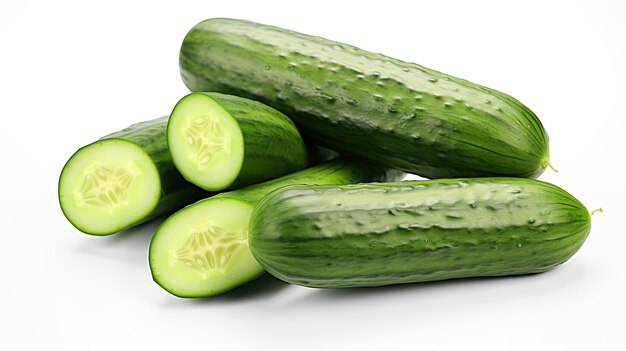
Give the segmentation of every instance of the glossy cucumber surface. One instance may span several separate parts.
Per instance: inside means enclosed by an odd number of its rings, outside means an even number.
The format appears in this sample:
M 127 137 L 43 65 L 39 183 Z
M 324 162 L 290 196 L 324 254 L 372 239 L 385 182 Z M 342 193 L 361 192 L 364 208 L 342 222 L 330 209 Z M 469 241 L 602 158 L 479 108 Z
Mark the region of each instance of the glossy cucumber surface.
M 576 198 L 554 185 L 536 180 L 519 178 L 474 178 L 335 186 L 331 185 L 313 186 L 297 185 L 283 188 L 269 194 L 256 206 L 251 219 L 248 238 L 251 251 L 259 263 L 270 273 L 287 282 L 313 287 L 346 287 L 373 286 L 468 277 L 515 275 L 544 272 L 568 260 L 583 244 L 591 228 L 589 212 Z

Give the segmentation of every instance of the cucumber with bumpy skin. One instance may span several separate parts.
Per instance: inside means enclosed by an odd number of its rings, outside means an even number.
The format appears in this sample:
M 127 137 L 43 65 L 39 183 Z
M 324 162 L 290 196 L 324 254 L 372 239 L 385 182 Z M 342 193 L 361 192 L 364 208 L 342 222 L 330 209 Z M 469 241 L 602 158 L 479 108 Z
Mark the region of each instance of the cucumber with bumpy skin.
M 337 159 L 270 181 L 214 196 L 200 201 L 181 210 L 174 214 L 161 224 L 151 241 L 149 253 L 149 262 L 154 281 L 173 295 L 180 297 L 205 297 L 220 294 L 243 284 L 261 275 L 264 271 L 249 252 L 247 239 L 249 218 L 255 204 L 265 195 L 275 189 L 292 184 L 343 184 L 373 181 L 387 181 L 398 180 L 403 176 L 402 172 L 353 160 Z
M 191 93 L 180 100 L 173 110 L 169 121 L 167 134 L 169 147 L 175 165 L 186 179 L 204 189 L 216 191 L 228 188 L 236 188 L 278 177 L 298 170 L 307 166 L 307 150 L 304 142 L 292 121 L 282 113 L 261 103 L 240 97 L 210 92 L 212 93 Z
M 590 213 L 578 200 L 557 186 L 536 180 L 517 178 L 478 178 L 403 182 L 382 184 L 302 186 L 296 185 L 277 190 L 268 195 L 256 206 L 251 219 L 248 238 L 251 253 L 269 273 L 287 282 L 312 287 L 332 288 L 374 286 L 469 277 L 514 275 L 544 272 L 568 260 L 582 245 L 590 230 Z
M 259 100 L 293 117 L 301 132 L 314 142 L 342 153 L 421 175 L 428 178 L 494 176 L 536 177 L 548 166 L 548 139 L 542 124 L 533 112 L 517 100 L 503 93 L 417 65 L 362 50 L 352 46 L 279 28 L 242 20 L 228 19 L 211 19 L 200 23 L 191 29 L 183 41 L 180 53 L 180 71 L 185 84 L 191 91 L 220 91 Z
M 167 148 L 166 135 L 168 117 L 162 117 L 133 125 L 125 129 L 107 136 L 78 150 L 67 162 L 60 175 L 58 192 L 61 209 L 68 220 L 78 229 L 85 233 L 95 235 L 106 235 L 115 233 L 146 221 L 159 215 L 171 213 L 210 194 L 186 181 L 175 168 Z

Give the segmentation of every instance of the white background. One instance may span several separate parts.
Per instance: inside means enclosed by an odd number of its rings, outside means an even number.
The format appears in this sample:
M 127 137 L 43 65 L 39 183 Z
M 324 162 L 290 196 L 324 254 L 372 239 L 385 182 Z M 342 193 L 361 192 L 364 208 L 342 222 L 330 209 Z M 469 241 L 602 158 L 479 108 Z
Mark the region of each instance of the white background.
M 626 350 L 623 332 L 626 321 L 626 253 L 624 164 L 626 113 L 626 8 L 623 1 L 531 1 L 507 2 L 445 1 L 405 2 L 379 1 L 345 5 L 339 1 L 280 2 L 270 1 L 172 1 L 166 5 L 153 1 L 117 2 L 0 0 L 0 141 L 1 145 L 0 340 L 1 350 L 213 350 L 246 349 L 264 350 L 387 349 Z M 111 237 L 92 237 L 79 233 L 63 218 L 56 199 L 57 178 L 65 161 L 79 147 L 131 123 L 168 114 L 177 100 L 187 92 L 179 77 L 177 58 L 180 43 L 188 30 L 199 21 L 212 17 L 244 18 L 335 39 L 452 74 L 512 94 L 533 109 L 541 119 L 550 135 L 552 163 L 560 172 L 547 171 L 541 178 L 569 190 L 591 209 L 603 206 L 605 213 L 593 215 L 593 229 L 583 248 L 566 264 L 548 273 L 525 277 L 455 281 L 380 288 L 332 291 L 288 286 L 268 276 L 221 297 L 201 300 L 184 300 L 170 296 L 151 281 L 147 261 L 147 248 L 155 223 Z

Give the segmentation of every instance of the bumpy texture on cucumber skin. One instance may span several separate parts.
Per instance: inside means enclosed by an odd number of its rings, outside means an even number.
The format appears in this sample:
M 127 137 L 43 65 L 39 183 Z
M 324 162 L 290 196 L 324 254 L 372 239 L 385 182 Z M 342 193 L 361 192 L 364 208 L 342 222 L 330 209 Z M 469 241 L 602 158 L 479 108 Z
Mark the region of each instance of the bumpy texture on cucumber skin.
M 213 92 L 203 92 L 202 94 L 209 96 L 230 113 L 237 122 L 243 135 L 244 143 L 244 153 L 242 167 L 238 177 L 228 188 L 237 188 L 275 178 L 305 168 L 308 164 L 307 148 L 294 123 L 281 112 L 259 102 L 235 96 Z
M 500 92 L 414 64 L 365 51 L 352 46 L 275 27 L 235 19 L 211 19 L 195 25 L 185 37 L 180 54 L 181 76 L 191 91 L 220 91 L 259 100 L 284 112 L 294 120 L 302 133 L 315 142 L 341 152 L 431 178 L 487 176 L 536 177 L 548 166 L 548 137 L 541 123 L 532 111 L 515 99 Z
M 337 186 L 289 186 L 271 193 L 254 208 L 249 230 L 249 245 L 254 256 L 268 272 L 285 281 L 305 286 L 331 288 L 387 285 L 468 277 L 516 275 L 544 272 L 568 260 L 582 245 L 590 230 L 590 216 L 585 206 L 565 191 L 549 183 L 521 178 L 479 178 L 400 182 L 396 183 Z
M 201 189 L 183 179 L 173 163 L 167 146 L 166 135 L 167 124 L 169 116 L 154 119 L 134 124 L 124 129 L 108 135 L 100 139 L 120 139 L 129 141 L 141 147 L 152 159 L 159 174 L 161 185 L 161 195 L 158 204 L 150 214 L 134 223 L 118 230 L 120 231 L 148 221 L 160 215 L 166 215 L 200 199 L 215 194 Z M 81 231 L 90 234 L 82 229 L 77 227 Z

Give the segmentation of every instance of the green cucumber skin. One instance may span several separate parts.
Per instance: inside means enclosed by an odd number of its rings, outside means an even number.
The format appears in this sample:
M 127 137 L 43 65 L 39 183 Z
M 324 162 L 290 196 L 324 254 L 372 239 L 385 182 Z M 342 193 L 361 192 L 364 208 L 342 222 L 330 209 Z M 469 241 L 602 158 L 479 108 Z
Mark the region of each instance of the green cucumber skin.
M 404 172 L 344 157 L 340 157 L 285 176 L 257 184 L 235 190 L 218 194 L 211 198 L 229 198 L 247 202 L 251 204 L 255 204 L 261 200 L 267 194 L 275 190 L 286 186 L 304 184 L 317 185 L 362 183 L 378 181 L 385 182 L 391 182 L 400 180 L 405 176 Z
M 255 99 L 284 112 L 294 120 L 303 134 L 314 142 L 340 152 L 430 178 L 492 176 L 537 177 L 548 166 L 548 137 L 541 123 L 533 112 L 514 98 L 494 90 L 420 66 L 362 50 L 352 46 L 275 27 L 234 19 L 209 19 L 190 29 L 182 44 L 179 63 L 183 81 L 191 91 L 219 91 Z
M 237 120 L 244 138 L 244 159 L 238 178 L 231 184 L 230 188 L 237 188 L 275 178 L 305 168 L 308 164 L 308 153 L 307 148 L 301 136 L 294 123 L 282 113 L 268 106 L 256 101 L 235 96 L 211 92 L 203 93 L 213 98 Z
M 159 174 L 162 189 L 161 196 L 157 205 L 153 211 L 146 217 L 129 226 L 120 229 L 120 231 L 148 221 L 160 215 L 168 215 L 183 207 L 199 200 L 212 194 L 195 186 L 185 180 L 175 167 L 170 155 L 167 145 L 166 136 L 166 129 L 169 116 L 166 116 L 154 119 L 137 123 L 126 128 L 108 135 L 99 140 L 112 139 L 120 139 L 129 141 L 141 147 L 150 157 L 154 163 Z M 76 228 L 86 233 L 82 228 Z
M 586 208 L 570 194 L 551 184 L 535 180 L 518 178 L 473 178 L 339 186 L 290 186 L 271 193 L 256 206 L 251 219 L 248 238 L 251 251 L 260 264 L 270 273 L 287 282 L 312 287 L 336 288 L 386 285 L 471 277 L 517 275 L 544 272 L 568 260 L 582 245 L 590 230 L 590 215 Z

